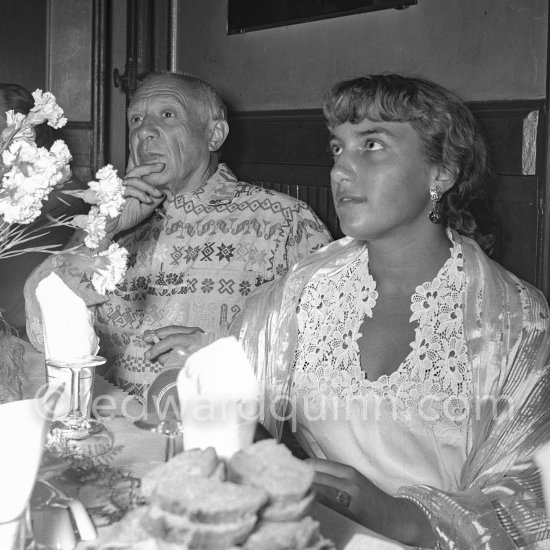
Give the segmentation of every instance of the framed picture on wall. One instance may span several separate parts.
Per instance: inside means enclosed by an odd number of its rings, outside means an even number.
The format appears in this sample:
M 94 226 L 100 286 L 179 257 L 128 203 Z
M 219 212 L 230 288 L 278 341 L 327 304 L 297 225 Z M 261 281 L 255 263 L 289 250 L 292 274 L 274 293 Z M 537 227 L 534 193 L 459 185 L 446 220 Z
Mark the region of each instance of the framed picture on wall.
M 228 34 L 234 34 L 293 24 L 387 9 L 403 9 L 416 4 L 418 0 L 228 0 Z

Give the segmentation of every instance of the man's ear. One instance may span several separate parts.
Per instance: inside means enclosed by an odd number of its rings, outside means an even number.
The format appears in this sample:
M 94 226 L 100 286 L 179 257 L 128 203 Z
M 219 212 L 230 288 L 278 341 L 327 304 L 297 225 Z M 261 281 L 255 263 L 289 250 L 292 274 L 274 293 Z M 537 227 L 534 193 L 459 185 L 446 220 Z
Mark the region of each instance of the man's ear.
M 445 167 L 441 166 L 436 168 L 436 172 L 435 177 L 434 184 L 440 188 L 443 194 L 448 191 L 454 186 L 456 179 L 455 174 L 449 169 Z
M 209 150 L 213 152 L 218 151 L 223 144 L 229 132 L 229 128 L 228 124 L 226 120 L 221 119 L 217 120 L 211 121 L 210 125 Z

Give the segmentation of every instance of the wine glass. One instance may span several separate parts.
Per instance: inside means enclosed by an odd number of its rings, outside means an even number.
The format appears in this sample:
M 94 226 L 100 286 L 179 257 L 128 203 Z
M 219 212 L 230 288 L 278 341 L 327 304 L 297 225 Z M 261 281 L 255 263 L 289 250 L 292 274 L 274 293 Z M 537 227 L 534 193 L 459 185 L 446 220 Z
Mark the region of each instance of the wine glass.
M 83 400 L 81 394 L 81 379 L 80 375 L 83 369 L 88 369 L 92 370 L 96 367 L 105 363 L 106 359 L 99 356 L 89 355 L 72 360 L 67 361 L 47 359 L 47 367 L 51 370 L 70 372 L 70 406 L 67 416 L 53 422 L 50 429 L 50 443 L 58 443 L 64 445 L 70 441 L 79 441 L 103 435 L 107 430 L 103 423 L 90 418 L 87 405 L 85 415 L 83 411 Z M 91 398 L 92 383 L 89 389 L 90 395 L 86 396 L 88 402 Z

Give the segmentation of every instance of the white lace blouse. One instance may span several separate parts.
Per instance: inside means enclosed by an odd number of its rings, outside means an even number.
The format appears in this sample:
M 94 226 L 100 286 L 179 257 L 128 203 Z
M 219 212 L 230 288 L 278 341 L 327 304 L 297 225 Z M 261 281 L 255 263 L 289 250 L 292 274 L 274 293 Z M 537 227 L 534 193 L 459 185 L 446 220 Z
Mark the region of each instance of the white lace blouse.
M 365 257 L 358 258 L 337 278 L 314 277 L 303 290 L 297 312 L 299 332 L 295 363 L 293 397 L 296 401 L 297 438 L 312 456 L 350 464 L 385 491 L 394 494 L 401 485 L 427 484 L 446 490 L 456 489 L 468 448 L 468 419 L 472 377 L 465 346 L 461 303 L 465 281 L 461 245 L 453 243 L 450 256 L 433 280 L 418 286 L 411 298 L 411 323 L 415 323 L 415 339 L 408 355 L 395 372 L 371 381 L 360 366 L 358 340 L 361 336 L 360 328 L 365 316 L 372 316 L 378 294 Z

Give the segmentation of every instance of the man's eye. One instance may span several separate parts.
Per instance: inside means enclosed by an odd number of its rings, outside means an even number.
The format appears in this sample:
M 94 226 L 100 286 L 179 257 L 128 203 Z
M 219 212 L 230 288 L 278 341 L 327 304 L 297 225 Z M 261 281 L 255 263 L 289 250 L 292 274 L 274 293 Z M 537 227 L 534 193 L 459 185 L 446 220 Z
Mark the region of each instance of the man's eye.
M 330 153 L 334 156 L 338 156 L 342 151 L 342 149 L 340 145 L 333 143 L 334 144 L 330 144 Z
M 140 122 L 141 121 L 143 117 L 140 115 L 134 115 L 130 116 L 130 124 L 135 124 Z
M 164 118 L 173 118 L 176 116 L 174 112 L 170 111 L 165 111 L 160 115 Z

